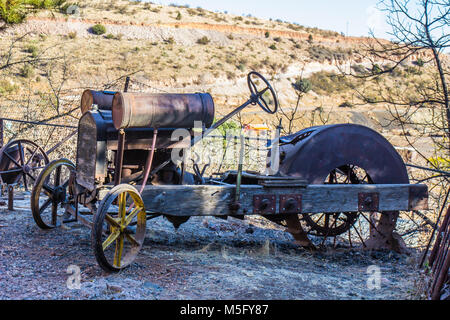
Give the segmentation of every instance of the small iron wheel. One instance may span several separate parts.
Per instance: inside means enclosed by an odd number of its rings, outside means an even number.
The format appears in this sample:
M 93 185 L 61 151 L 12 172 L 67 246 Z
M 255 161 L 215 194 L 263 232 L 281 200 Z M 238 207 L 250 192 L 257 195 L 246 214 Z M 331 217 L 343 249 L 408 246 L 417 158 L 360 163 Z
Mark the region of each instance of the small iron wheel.
M 117 272 L 131 264 L 135 259 L 138 253 L 142 247 L 145 236 L 146 224 L 146 214 L 142 198 L 139 193 L 132 185 L 122 184 L 111 189 L 101 203 L 94 217 L 91 238 L 91 242 L 96 259 L 101 268 L 108 272 Z
M 75 170 L 75 165 L 69 160 L 63 159 L 53 161 L 46 166 L 37 178 L 31 194 L 31 208 L 33 217 L 37 225 L 43 229 L 50 229 L 55 228 L 58 224 L 58 207 L 67 203 L 67 197 L 69 189 L 69 183 L 70 173 Z
M 302 214 L 302 219 L 309 228 L 308 233 L 318 236 L 333 237 L 340 235 L 350 230 L 359 217 L 359 213 L 339 212 L 333 213 L 307 214 Z M 372 183 L 371 179 L 363 169 L 352 165 L 345 165 L 331 171 L 323 184 L 363 184 Z
M 22 139 L 11 141 L 0 149 L 0 168 L 2 181 L 7 184 L 14 184 L 22 180 L 25 190 L 28 191 L 28 187 L 33 185 L 38 176 L 41 171 L 49 162 L 48 156 L 42 148 L 34 142 L 29 140 Z

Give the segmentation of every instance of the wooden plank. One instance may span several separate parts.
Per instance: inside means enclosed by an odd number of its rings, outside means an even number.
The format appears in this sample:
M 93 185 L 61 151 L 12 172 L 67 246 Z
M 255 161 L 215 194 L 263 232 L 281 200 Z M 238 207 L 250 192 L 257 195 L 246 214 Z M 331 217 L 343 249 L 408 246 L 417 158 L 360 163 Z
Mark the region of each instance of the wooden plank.
M 177 216 L 209 216 L 236 214 L 253 214 L 253 195 L 275 195 L 277 200 L 275 215 L 280 213 L 280 197 L 287 194 L 294 194 L 301 195 L 302 203 L 302 213 L 337 212 L 358 212 L 358 197 L 360 193 L 378 193 L 379 211 L 407 211 L 427 209 L 427 201 L 423 197 L 423 192 L 416 192 L 422 196 L 420 201 L 414 198 L 416 188 L 424 189 L 424 185 L 309 185 L 305 188 L 266 188 L 256 185 L 241 185 L 240 203 L 242 207 L 236 212 L 231 212 L 229 206 L 234 200 L 235 186 L 220 186 L 202 185 L 198 186 L 184 185 L 147 186 L 142 193 L 146 209 L 152 211 Z

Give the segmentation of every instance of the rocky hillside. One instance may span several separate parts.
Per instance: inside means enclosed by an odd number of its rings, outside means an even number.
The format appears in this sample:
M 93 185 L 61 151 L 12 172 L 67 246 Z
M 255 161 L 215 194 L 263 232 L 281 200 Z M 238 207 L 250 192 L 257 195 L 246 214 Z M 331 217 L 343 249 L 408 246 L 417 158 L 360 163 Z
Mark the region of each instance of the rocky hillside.
M 21 24 L 2 31 L 0 45 L 0 98 L 2 106 L 0 116 L 31 117 L 42 119 L 55 117 L 76 107 L 81 93 L 85 88 L 121 90 L 127 75 L 132 77 L 131 90 L 157 92 L 210 92 L 215 98 L 219 115 L 247 100 L 248 92 L 245 77 L 248 72 L 255 70 L 267 76 L 273 83 L 285 112 L 293 111 L 299 98 L 293 84 L 300 78 L 307 79 L 306 87 L 310 90 L 299 101 L 299 115 L 292 128 L 297 129 L 311 125 L 338 122 L 355 122 L 383 129 L 379 123 L 386 122 L 386 115 L 382 105 L 368 107 L 368 101 L 361 100 L 356 91 L 376 99 L 376 92 L 372 85 L 353 77 L 341 77 L 341 72 L 363 73 L 373 68 L 373 62 L 364 55 L 364 47 L 371 39 L 346 37 L 336 32 L 309 28 L 287 22 L 263 20 L 250 16 L 238 16 L 195 8 L 126 1 L 95 1 L 85 0 L 74 6 L 69 3 L 59 11 L 41 11 Z M 383 81 L 399 84 L 407 90 L 426 73 L 427 66 L 417 66 L 417 62 L 425 57 L 412 57 L 398 73 L 385 75 Z M 270 126 L 278 122 L 255 107 L 247 109 L 240 120 L 246 123 L 265 123 Z M 392 134 L 395 128 L 388 128 L 386 133 Z M 11 114 L 12 108 L 18 114 Z

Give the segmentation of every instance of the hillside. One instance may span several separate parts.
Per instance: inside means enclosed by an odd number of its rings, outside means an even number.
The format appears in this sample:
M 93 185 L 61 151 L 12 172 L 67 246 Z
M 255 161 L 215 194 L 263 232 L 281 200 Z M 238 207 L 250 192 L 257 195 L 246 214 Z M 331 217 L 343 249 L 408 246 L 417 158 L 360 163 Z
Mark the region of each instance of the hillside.
M 383 132 L 398 145 L 404 143 L 395 134 L 396 128 L 380 126 L 389 122 L 383 105 L 370 106 L 355 94 L 355 89 L 375 97 L 377 93 L 371 85 L 355 78 L 338 76 L 342 70 L 364 72 L 371 69 L 372 63 L 364 54 L 364 48 L 370 39 L 364 38 L 345 37 L 336 32 L 316 29 L 285 22 L 264 20 L 249 16 L 244 17 L 208 11 L 200 8 L 192 8 L 125 1 L 80 1 L 74 16 L 64 12 L 44 11 L 29 17 L 25 23 L 8 28 L 1 33 L 0 50 L 3 56 L 1 63 L 27 61 L 4 68 L 0 71 L 1 116 L 30 117 L 30 103 L 41 106 L 31 114 L 36 119 L 49 119 L 77 106 L 81 92 L 86 88 L 122 90 L 125 76 L 132 76 L 131 90 L 157 92 L 210 92 L 216 101 L 218 116 L 247 100 L 248 92 L 245 77 L 249 71 L 255 70 L 267 76 L 276 88 L 283 110 L 288 113 L 296 106 L 297 94 L 292 85 L 300 76 L 310 79 L 311 89 L 300 101 L 301 117 L 294 122 L 293 130 L 322 123 L 355 122 L 374 127 Z M 386 75 L 383 80 L 403 87 L 407 91 L 424 72 L 412 64 L 421 57 L 413 57 L 404 67 L 403 74 Z M 269 118 L 256 107 L 250 107 L 242 115 L 241 121 L 247 123 L 265 123 L 271 126 L 278 122 L 273 117 Z M 105 26 L 105 33 L 100 35 L 93 34 L 92 27 L 97 24 Z M 25 104 L 29 106 L 23 111 L 16 106 Z M 9 112 L 14 105 L 15 115 Z

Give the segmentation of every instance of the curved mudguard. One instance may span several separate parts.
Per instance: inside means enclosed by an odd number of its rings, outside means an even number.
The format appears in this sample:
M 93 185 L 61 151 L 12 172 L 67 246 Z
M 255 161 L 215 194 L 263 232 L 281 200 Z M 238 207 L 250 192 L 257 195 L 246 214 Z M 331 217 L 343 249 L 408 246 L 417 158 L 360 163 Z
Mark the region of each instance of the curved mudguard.
M 305 180 L 312 184 L 322 184 L 332 169 L 345 165 L 354 165 L 365 169 L 375 184 L 408 184 L 409 180 L 405 164 L 392 145 L 382 136 L 370 128 L 354 124 L 338 124 L 313 127 L 305 129 L 295 134 L 280 139 L 280 163 L 279 174 L 286 176 L 296 176 Z

